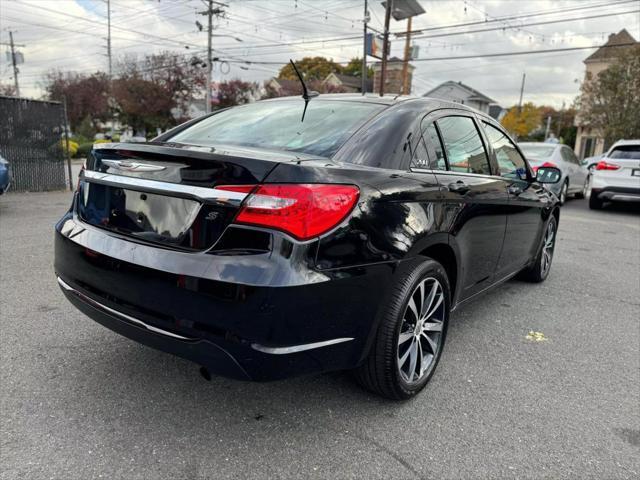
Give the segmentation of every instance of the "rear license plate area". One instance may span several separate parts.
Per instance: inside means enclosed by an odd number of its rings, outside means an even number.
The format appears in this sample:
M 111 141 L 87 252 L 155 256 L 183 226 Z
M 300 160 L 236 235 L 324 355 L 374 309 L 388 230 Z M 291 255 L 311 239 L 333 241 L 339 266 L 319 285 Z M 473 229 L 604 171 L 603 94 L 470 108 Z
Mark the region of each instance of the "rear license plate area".
M 78 214 L 83 221 L 95 226 L 148 242 L 192 250 L 203 250 L 213 245 L 227 223 L 229 217 L 234 213 L 218 206 L 202 204 L 196 200 L 157 194 L 94 183 L 83 182 L 79 197 Z
M 640 169 L 633 169 L 631 173 L 632 176 L 636 176 L 640 177 Z

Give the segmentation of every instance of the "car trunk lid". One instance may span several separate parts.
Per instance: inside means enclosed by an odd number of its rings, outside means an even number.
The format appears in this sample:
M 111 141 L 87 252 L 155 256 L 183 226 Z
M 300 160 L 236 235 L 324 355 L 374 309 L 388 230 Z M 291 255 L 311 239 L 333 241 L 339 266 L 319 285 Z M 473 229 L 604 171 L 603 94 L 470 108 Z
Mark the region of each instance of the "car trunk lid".
M 172 248 L 188 250 L 205 250 L 213 246 L 226 227 L 233 219 L 242 201 L 252 186 L 261 183 L 279 162 L 298 161 L 305 159 L 297 154 L 231 147 L 204 147 L 170 144 L 106 144 L 94 146 L 80 181 L 77 211 L 80 218 L 88 224 L 141 241 L 153 243 Z M 217 189 L 221 185 L 247 186 L 247 193 Z

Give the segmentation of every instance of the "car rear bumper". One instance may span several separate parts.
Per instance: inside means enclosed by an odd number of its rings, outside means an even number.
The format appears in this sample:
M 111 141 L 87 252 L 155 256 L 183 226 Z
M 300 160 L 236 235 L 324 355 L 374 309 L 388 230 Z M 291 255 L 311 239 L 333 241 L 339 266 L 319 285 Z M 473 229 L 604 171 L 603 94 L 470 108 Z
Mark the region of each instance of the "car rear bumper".
M 300 264 L 284 262 L 272 254 L 277 264 L 271 264 L 261 255 L 246 255 L 233 258 L 199 253 L 185 253 L 134 243 L 82 223 L 70 212 L 55 227 L 55 269 L 59 284 L 66 297 L 82 312 L 107 328 L 148 346 L 188 359 L 206 367 L 210 372 L 233 378 L 262 381 L 319 372 L 352 368 L 361 363 L 370 342 L 380 301 L 392 279 L 396 264 L 388 263 L 322 272 L 304 269 Z M 243 282 L 249 278 L 253 279 L 252 284 Z M 284 270 L 295 269 L 286 276 Z
M 604 188 L 592 188 L 591 195 L 594 195 L 601 200 L 617 202 L 640 202 L 640 188 L 620 187 L 606 187 Z

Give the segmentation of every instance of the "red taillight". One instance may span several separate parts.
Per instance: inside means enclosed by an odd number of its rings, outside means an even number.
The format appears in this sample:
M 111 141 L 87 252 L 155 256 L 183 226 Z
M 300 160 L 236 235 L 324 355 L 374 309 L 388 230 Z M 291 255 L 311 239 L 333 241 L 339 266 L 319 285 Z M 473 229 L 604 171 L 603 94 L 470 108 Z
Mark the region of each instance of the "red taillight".
M 619 165 L 612 164 L 608 163 L 605 161 L 601 161 L 596 164 L 595 170 L 617 170 L 621 168 Z
M 359 188 L 352 185 L 315 184 L 267 184 L 260 186 L 252 193 L 245 200 L 235 220 L 236 223 L 254 225 L 281 230 L 300 240 L 307 240 L 318 236 L 330 230 L 339 224 L 352 210 L 359 196 Z M 219 188 L 231 190 L 227 185 Z
M 538 168 L 547 167 L 551 167 L 558 168 L 556 164 L 552 162 L 547 162 L 549 161 L 545 162 L 542 165 L 533 167 L 533 169 L 536 173 L 538 169 Z

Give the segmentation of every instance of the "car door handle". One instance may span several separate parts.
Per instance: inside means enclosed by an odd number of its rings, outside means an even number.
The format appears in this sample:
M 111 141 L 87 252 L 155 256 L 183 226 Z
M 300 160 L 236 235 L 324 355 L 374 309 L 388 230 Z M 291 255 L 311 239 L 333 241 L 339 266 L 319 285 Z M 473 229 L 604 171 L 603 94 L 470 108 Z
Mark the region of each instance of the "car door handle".
M 520 186 L 516 185 L 510 185 L 507 190 L 508 190 L 508 193 L 514 195 L 518 195 L 522 193 L 524 191 L 523 190 Z
M 457 182 L 450 183 L 448 186 L 449 191 L 461 194 L 466 194 L 470 189 L 470 187 L 462 181 L 458 180 Z

